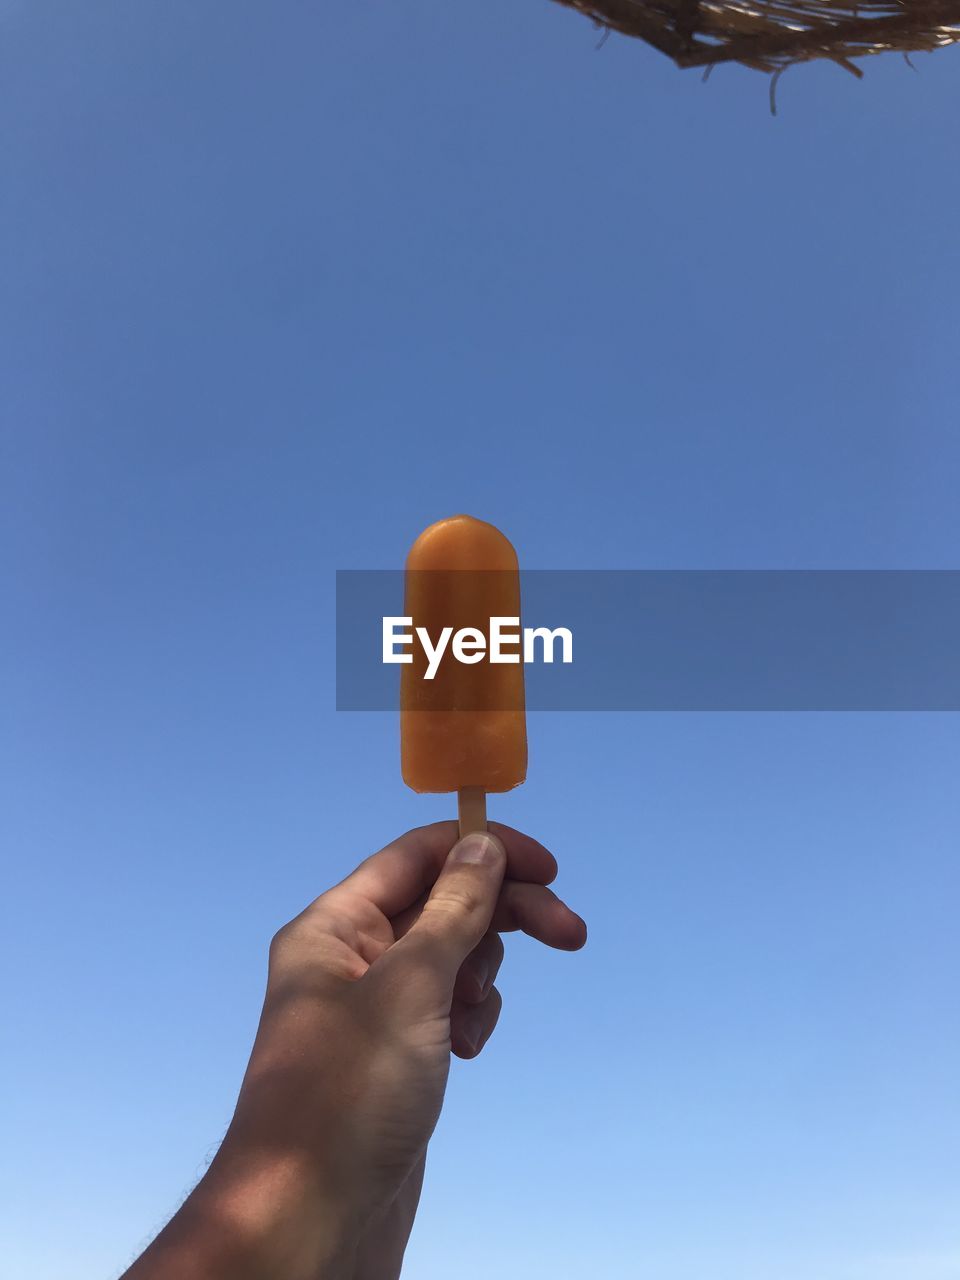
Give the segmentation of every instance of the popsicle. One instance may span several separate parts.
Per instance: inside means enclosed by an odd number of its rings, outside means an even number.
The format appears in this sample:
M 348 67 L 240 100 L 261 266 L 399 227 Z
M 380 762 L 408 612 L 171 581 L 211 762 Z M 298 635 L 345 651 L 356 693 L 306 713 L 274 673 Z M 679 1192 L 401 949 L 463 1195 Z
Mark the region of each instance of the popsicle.
M 461 662 L 449 651 L 428 680 L 428 658 L 422 645 L 412 644 L 412 662 L 401 667 L 401 768 L 404 781 L 416 792 L 457 793 L 461 835 L 486 829 L 486 793 L 507 791 L 525 781 L 527 754 L 522 655 L 519 644 L 502 648 L 516 661 L 491 663 L 489 642 L 481 657 L 471 652 L 472 661 Z M 430 525 L 414 542 L 406 563 L 404 612 L 415 628 L 424 628 L 435 643 L 444 628 L 474 628 L 489 639 L 492 618 L 514 618 L 518 623 L 504 634 L 519 632 L 520 594 L 518 562 L 514 547 L 495 526 L 466 515 L 457 515 Z

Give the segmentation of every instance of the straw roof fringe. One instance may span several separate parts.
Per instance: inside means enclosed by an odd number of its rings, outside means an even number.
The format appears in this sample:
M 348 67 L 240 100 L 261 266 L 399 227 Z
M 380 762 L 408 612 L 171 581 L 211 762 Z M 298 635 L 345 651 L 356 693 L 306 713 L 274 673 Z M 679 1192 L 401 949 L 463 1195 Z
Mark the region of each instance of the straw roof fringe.
M 818 58 L 835 60 L 858 76 L 863 73 L 850 60 L 887 51 L 930 51 L 960 40 L 960 0 L 803 0 L 556 0 L 592 18 L 598 26 L 641 39 L 672 58 L 680 67 L 709 67 L 730 60 L 767 72 L 778 72 L 793 63 Z

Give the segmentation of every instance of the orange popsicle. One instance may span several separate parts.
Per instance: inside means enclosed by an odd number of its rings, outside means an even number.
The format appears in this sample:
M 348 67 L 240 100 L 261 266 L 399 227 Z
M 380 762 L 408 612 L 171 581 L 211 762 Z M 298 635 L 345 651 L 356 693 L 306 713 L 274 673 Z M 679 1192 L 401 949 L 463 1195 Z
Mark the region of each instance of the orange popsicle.
M 435 644 L 445 628 L 452 628 L 451 639 L 467 627 L 483 634 L 488 643 L 462 648 L 471 661 L 457 661 L 452 642 L 429 680 L 429 659 L 422 644 L 412 643 L 412 662 L 401 668 L 401 766 L 404 782 L 417 792 L 458 792 L 461 832 L 486 829 L 485 792 L 504 792 L 522 783 L 526 777 L 527 751 L 521 645 L 506 644 L 501 651 L 516 661 L 490 662 L 491 618 L 514 619 L 513 625 L 503 627 L 503 636 L 519 634 L 520 594 L 517 554 L 508 540 L 496 527 L 462 514 L 432 524 L 416 540 L 407 558 L 404 611 L 415 629 L 423 628 Z

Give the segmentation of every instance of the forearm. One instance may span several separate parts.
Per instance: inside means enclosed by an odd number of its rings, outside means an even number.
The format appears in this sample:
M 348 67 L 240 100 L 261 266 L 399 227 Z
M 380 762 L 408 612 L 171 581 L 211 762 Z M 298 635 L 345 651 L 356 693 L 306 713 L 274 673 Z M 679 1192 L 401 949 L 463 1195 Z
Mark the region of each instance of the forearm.
M 353 1280 L 359 1230 L 348 1211 L 298 1157 L 237 1145 L 228 1136 L 210 1169 L 170 1222 L 126 1274 L 122 1280 Z

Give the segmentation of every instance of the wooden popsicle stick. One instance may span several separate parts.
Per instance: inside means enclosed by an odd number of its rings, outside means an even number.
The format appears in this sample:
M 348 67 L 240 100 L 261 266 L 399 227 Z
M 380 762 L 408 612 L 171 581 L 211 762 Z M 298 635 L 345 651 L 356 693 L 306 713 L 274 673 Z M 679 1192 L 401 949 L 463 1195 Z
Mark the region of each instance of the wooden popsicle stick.
M 470 833 L 487 831 L 486 798 L 485 789 L 478 787 L 463 787 L 458 792 L 458 802 L 459 834 L 461 838 Z

